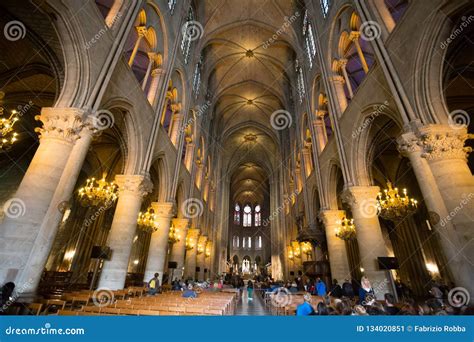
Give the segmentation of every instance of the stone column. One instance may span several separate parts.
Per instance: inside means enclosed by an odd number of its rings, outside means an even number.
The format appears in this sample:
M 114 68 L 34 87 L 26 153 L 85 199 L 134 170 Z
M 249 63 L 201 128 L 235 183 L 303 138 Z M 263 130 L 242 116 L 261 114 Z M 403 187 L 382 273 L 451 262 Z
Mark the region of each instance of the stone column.
M 104 262 L 99 283 L 99 288 L 107 288 L 112 290 L 123 289 L 125 284 L 128 265 L 134 237 L 136 232 L 137 218 L 141 208 L 143 197 L 152 190 L 152 184 L 149 179 L 141 175 L 116 175 L 116 182 L 119 188 L 119 196 L 114 216 L 107 240 L 107 244 L 112 250 L 112 259 Z
M 352 31 L 349 36 L 349 39 L 353 41 L 356 47 L 357 52 L 361 62 L 361 64 L 365 73 L 367 74 L 369 70 L 369 68 L 362 50 L 359 42 L 360 32 L 356 31 Z
M 184 114 L 183 114 L 179 112 L 175 112 L 172 119 L 172 122 L 170 135 L 170 139 L 174 146 L 177 146 L 179 139 L 179 137 L 180 133 L 184 133 L 181 129 L 182 124 L 184 119 Z
M 199 238 L 198 243 L 197 258 L 197 262 L 196 260 L 197 265 L 200 269 L 197 275 L 197 279 L 202 282 L 204 279 L 205 258 L 205 250 L 206 244 L 208 237 L 203 235 L 202 234 Z
M 189 172 L 191 172 L 195 145 L 192 141 L 192 140 L 186 142 L 186 150 L 184 164 L 186 168 Z
M 155 52 L 149 52 L 147 53 L 149 60 L 149 61 L 146 72 L 144 78 L 142 82 L 142 90 L 145 90 L 146 86 L 148 82 L 148 79 L 150 75 L 153 65 L 157 55 Z
M 71 179 L 67 184 L 59 183 L 66 167 L 74 145 L 84 124 L 86 114 L 83 110 L 76 108 L 43 108 L 37 119 L 43 121 L 43 127 L 37 131 L 40 133 L 40 144 L 14 196 L 3 205 L 4 220 L 0 229 L 0 283 L 12 281 L 22 288 L 22 293 L 34 293 L 48 256 L 60 218 L 53 227 L 40 228 L 50 207 L 59 185 L 64 186 L 74 184 L 76 179 Z M 57 207 L 52 209 L 60 217 L 59 209 Z M 79 165 L 83 164 L 78 160 Z
M 147 98 L 150 104 L 154 107 L 156 103 L 158 92 L 159 86 L 161 83 L 163 76 L 164 78 L 165 71 L 160 67 L 153 69 L 151 73 L 151 81 L 149 89 L 147 94 Z
M 107 27 L 111 28 L 117 20 L 119 18 L 118 15 L 122 6 L 123 2 L 123 0 L 115 0 L 106 17 L 105 20 Z
M 190 279 L 195 279 L 196 273 L 196 267 L 197 243 L 200 233 L 200 229 L 189 229 L 187 235 L 186 239 L 188 240 L 188 246 L 193 248 L 191 249 L 187 249 L 186 254 L 184 275 L 185 279 L 192 278 Z
M 447 260 L 446 266 L 457 286 L 465 287 L 470 293 L 474 293 L 474 286 L 471 279 L 474 272 L 473 263 L 472 215 L 474 211 L 474 197 L 473 178 L 466 164 L 466 153 L 469 151 L 464 148 L 465 130 L 456 131 L 446 127 L 430 125 L 416 134 L 411 132 L 403 134 L 398 138 L 399 150 L 403 155 L 409 158 L 424 200 L 429 211 L 440 216 L 439 223 L 434 225 Z
M 317 111 L 316 112 L 316 119 L 313 120 L 313 124 L 314 130 L 316 133 L 316 137 L 319 141 L 319 146 L 320 150 L 319 152 L 320 154 L 326 145 L 328 140 L 324 119 L 324 116 L 328 113 L 325 111 L 319 110 Z
M 339 284 L 343 283 L 345 279 L 350 279 L 351 275 L 345 243 L 342 239 L 336 238 L 335 231 L 339 225 L 338 223 L 344 218 L 345 214 L 343 210 L 324 210 L 320 212 L 320 216 L 324 223 L 329 256 L 329 260 L 332 278 L 338 280 Z
M 144 38 L 147 33 L 147 28 L 144 26 L 139 26 L 135 27 L 136 30 L 138 35 L 135 45 L 128 62 L 129 66 L 132 66 L 137 53 L 142 39 Z
M 364 273 L 370 280 L 377 299 L 383 299 L 385 293 L 390 292 L 391 285 L 387 271 L 379 270 L 377 257 L 385 257 L 388 255 L 378 218 L 377 211 L 377 202 L 376 198 L 380 188 L 376 186 L 356 186 L 346 189 L 343 195 L 343 200 L 350 205 L 356 229 L 357 242 L 359 246 L 361 266 L 364 268 Z
M 335 91 L 336 91 L 337 99 L 339 104 L 341 116 L 343 112 L 344 112 L 348 105 L 347 100 L 344 89 L 344 79 L 342 76 L 336 75 L 331 77 L 331 81 L 334 85 Z M 349 86 L 348 89 L 350 89 Z
M 353 94 L 352 86 L 350 82 L 350 80 L 348 76 L 346 67 L 347 63 L 347 59 L 340 59 L 338 62 L 346 84 L 349 94 L 350 98 L 353 98 L 354 95 Z
M 167 253 L 169 235 L 169 231 L 171 223 L 171 219 L 175 213 L 175 206 L 173 202 L 157 203 L 155 202 L 151 204 L 156 216 L 156 226 L 157 230 L 152 234 L 149 249 L 144 278 L 144 281 L 149 281 L 154 275 L 154 273 L 159 273 L 160 284 L 161 284 L 163 275 L 165 268 L 165 264 Z
M 171 249 L 171 252 L 169 260 L 177 263 L 177 267 L 173 274 L 173 278 L 183 279 L 183 273 L 185 257 L 186 247 L 186 239 L 188 228 L 189 223 L 189 219 L 172 218 L 172 223 L 177 233 L 180 236 L 180 240 L 174 243 Z

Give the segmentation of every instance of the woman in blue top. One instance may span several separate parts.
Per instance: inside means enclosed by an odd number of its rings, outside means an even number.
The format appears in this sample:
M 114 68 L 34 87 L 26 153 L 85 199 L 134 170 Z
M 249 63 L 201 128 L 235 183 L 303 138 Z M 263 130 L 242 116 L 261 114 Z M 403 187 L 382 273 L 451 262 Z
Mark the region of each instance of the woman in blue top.
M 314 315 L 315 313 L 314 309 L 311 304 L 311 296 L 309 293 L 305 293 L 303 299 L 304 297 L 304 303 L 297 306 L 296 313 L 297 316 L 303 316 Z
M 369 280 L 365 275 L 361 279 L 361 286 L 359 290 L 359 304 L 365 305 L 366 296 L 370 294 L 372 298 L 376 298 L 375 297 L 374 291 Z

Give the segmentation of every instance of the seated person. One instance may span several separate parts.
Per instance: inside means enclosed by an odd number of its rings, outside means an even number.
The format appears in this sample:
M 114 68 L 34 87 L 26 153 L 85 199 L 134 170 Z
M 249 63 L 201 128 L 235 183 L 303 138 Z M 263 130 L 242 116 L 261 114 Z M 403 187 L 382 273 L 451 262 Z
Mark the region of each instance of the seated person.
M 315 311 L 311 304 L 312 299 L 310 294 L 309 293 L 305 293 L 303 299 L 304 297 L 304 303 L 297 306 L 296 313 L 297 316 L 303 316 L 314 315 L 315 313 Z
M 390 315 L 396 315 L 398 314 L 400 310 L 396 307 L 394 306 L 395 302 L 395 300 L 394 296 L 390 293 L 385 293 L 384 297 L 385 299 L 385 311 Z
M 189 284 L 187 290 L 184 291 L 182 295 L 182 297 L 187 298 L 197 298 L 197 294 L 195 290 L 194 292 L 193 285 L 191 284 Z
M 159 277 L 159 273 L 155 273 L 153 278 L 149 281 L 148 286 L 148 294 L 151 295 L 155 295 L 158 293 L 160 285 Z

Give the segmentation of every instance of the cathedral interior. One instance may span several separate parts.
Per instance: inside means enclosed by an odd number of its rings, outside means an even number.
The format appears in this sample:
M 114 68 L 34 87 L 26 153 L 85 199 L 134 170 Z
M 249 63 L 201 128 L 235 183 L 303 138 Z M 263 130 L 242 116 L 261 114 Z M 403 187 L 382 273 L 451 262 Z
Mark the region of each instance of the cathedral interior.
M 256 303 L 232 304 L 236 282 L 275 283 L 323 281 L 329 289 L 335 281 L 359 286 L 362 277 L 370 279 L 376 300 L 383 300 L 386 293 L 424 300 L 431 296 L 433 283 L 461 290 L 470 305 L 474 297 L 474 157 L 471 153 L 474 139 L 474 2 L 468 0 L 153 0 L 1 0 L 0 5 L 0 50 L 0 285 L 14 283 L 16 306 L 58 304 L 63 311 L 93 312 L 94 303 L 113 298 L 108 314 L 129 312 L 118 306 L 121 300 L 145 301 L 151 278 L 158 280 L 163 298 L 172 298 L 174 285 L 184 281 L 215 290 L 198 294 L 224 307 L 181 311 L 197 314 L 234 314 L 260 303 L 264 313 L 270 312 L 265 293 Z M 156 309 L 157 314 L 172 314 L 170 309 Z M 74 304 L 85 301 L 80 310 Z

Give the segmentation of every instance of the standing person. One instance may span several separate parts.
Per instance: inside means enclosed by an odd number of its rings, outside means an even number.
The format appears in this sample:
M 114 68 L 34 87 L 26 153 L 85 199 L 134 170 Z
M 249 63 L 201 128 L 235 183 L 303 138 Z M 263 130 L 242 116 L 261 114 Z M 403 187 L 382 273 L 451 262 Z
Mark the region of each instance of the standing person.
M 345 280 L 342 286 L 342 295 L 346 297 L 348 297 L 352 299 L 354 296 L 354 291 L 351 282 L 350 283 L 349 279 L 345 279 Z
M 326 295 L 326 286 L 324 282 L 318 277 L 316 283 L 316 288 L 318 296 L 322 296 L 322 297 Z
M 153 278 L 149 281 L 148 286 L 148 294 L 151 295 L 155 295 L 159 292 L 158 291 L 160 284 L 159 277 L 159 273 L 155 273 Z
M 342 289 L 340 285 L 339 285 L 337 280 L 335 278 L 333 281 L 333 284 L 330 290 L 330 295 L 337 298 L 341 298 L 342 296 Z
M 369 280 L 366 276 L 363 276 L 361 279 L 361 286 L 359 290 L 359 304 L 365 305 L 361 303 L 364 303 L 366 299 L 366 296 L 370 294 L 372 298 L 375 298 L 375 294 L 373 289 Z
M 251 280 L 248 280 L 247 287 L 248 296 L 248 300 L 253 300 L 253 284 Z

